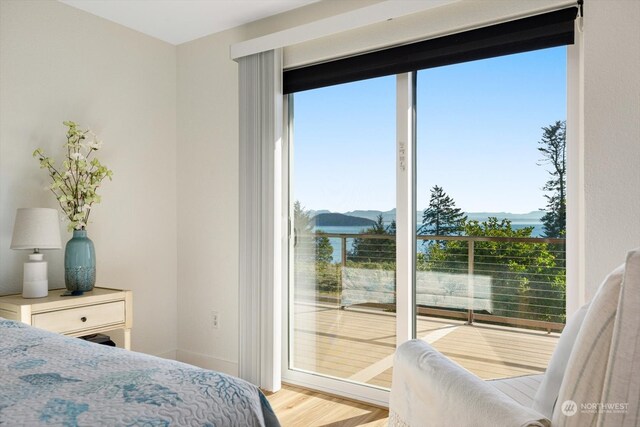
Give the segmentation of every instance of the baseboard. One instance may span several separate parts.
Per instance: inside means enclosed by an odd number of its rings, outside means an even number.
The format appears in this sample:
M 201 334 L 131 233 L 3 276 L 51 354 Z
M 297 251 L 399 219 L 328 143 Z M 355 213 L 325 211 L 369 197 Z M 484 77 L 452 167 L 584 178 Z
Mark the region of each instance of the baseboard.
M 175 348 L 174 350 L 170 350 L 165 352 L 154 354 L 154 356 L 155 356 L 166 359 L 174 360 L 178 360 L 177 357 L 177 351 Z
M 231 375 L 236 376 L 238 375 L 238 363 L 236 362 L 220 359 L 205 355 L 184 350 L 176 350 L 176 360 L 193 365 L 206 369 L 217 371 Z

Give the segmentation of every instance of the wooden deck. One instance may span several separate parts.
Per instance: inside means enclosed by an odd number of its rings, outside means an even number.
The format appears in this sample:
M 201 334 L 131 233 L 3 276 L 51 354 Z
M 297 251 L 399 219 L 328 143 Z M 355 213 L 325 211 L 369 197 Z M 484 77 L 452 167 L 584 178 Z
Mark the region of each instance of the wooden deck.
M 352 308 L 342 310 L 330 305 L 298 303 L 295 308 L 292 363 L 294 368 L 386 388 L 390 388 L 391 382 L 393 357 L 396 345 L 395 328 L 395 314 L 378 311 Z M 560 334 L 483 324 L 466 325 L 463 321 L 419 316 L 417 323 L 417 336 L 433 345 L 437 349 L 470 371 L 484 379 L 491 379 L 544 373 Z

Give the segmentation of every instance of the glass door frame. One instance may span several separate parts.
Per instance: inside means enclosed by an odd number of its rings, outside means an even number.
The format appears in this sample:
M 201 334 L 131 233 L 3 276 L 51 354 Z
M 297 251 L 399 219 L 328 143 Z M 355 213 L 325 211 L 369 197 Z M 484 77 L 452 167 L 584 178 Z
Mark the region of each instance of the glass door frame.
M 415 200 L 415 72 L 396 74 L 396 237 L 396 346 L 413 338 L 415 327 L 413 296 L 413 287 L 415 272 L 416 225 Z M 288 383 L 387 407 L 389 403 L 389 390 L 377 386 L 362 384 L 318 374 L 290 368 L 290 348 L 289 341 L 293 334 L 293 327 L 289 314 L 293 301 L 293 293 L 291 289 L 293 282 L 293 263 L 290 262 L 294 241 L 291 222 L 293 215 L 293 207 L 290 202 L 293 188 L 291 181 L 293 167 L 293 95 L 284 96 L 284 111 L 283 168 L 283 213 L 287 215 L 287 234 L 282 269 L 288 273 L 283 276 L 283 284 L 282 323 L 284 336 L 282 340 L 282 369 L 283 381 Z

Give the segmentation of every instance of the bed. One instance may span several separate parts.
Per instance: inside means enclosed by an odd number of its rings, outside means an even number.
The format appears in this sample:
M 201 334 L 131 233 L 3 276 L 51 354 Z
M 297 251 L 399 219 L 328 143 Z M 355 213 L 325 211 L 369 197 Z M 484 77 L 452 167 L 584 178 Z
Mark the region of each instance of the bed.
M 13 321 L 0 318 L 0 425 L 17 426 L 55 425 L 62 426 L 217 426 L 280 426 L 267 400 L 257 387 L 241 379 L 189 365 L 56 334 Z

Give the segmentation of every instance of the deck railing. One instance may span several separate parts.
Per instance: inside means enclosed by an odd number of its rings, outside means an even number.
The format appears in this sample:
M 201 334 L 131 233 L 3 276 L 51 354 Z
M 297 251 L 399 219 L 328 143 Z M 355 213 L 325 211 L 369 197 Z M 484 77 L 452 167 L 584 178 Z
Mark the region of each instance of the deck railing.
M 565 239 L 528 237 L 453 236 L 417 235 L 417 250 L 416 271 L 418 287 L 441 290 L 430 294 L 428 290 L 417 303 L 416 314 L 464 319 L 469 323 L 476 321 L 556 331 L 561 331 L 564 326 L 565 302 Z M 306 262 L 315 266 L 312 272 L 320 290 L 324 290 L 324 299 L 337 301 L 342 307 L 351 305 L 344 301 L 346 271 L 350 269 L 374 270 L 386 275 L 394 288 L 386 291 L 392 293 L 393 302 L 372 302 L 357 304 L 382 307 L 393 311 L 395 302 L 395 234 L 353 234 L 320 232 L 298 236 L 295 252 L 297 264 Z M 332 245 L 329 250 L 325 244 L 323 257 L 319 258 L 319 239 L 327 238 Z M 466 297 L 469 302 L 466 310 L 452 302 Z M 298 278 L 305 274 L 301 267 L 296 273 Z M 484 297 L 486 305 L 478 304 Z M 330 258 L 327 250 L 332 251 Z

